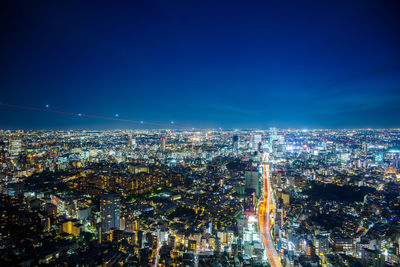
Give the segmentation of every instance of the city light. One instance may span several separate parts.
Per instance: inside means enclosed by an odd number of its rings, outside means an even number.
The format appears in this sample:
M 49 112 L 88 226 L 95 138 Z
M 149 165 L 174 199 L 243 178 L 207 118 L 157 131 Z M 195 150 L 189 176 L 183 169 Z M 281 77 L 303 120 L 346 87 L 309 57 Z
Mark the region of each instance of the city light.
M 0 172 L 0 266 L 56 266 L 253 267 L 371 267 L 400 266 L 400 1 L 221 1 L 76 1 L 65 3 L 61 1 L 2 1 L 1 33 Z

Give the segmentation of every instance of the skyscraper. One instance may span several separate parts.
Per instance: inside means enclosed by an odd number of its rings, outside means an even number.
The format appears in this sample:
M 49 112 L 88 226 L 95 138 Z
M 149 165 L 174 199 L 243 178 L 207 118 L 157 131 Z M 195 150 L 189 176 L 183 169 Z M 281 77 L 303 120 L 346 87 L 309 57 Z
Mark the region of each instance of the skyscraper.
M 128 136 L 128 142 L 127 146 L 130 148 L 131 148 L 135 149 L 136 147 L 136 140 L 132 137 L 132 133 L 129 133 Z
M 258 144 L 261 143 L 262 139 L 262 135 L 260 134 L 256 134 L 250 133 L 249 146 L 252 150 L 258 150 L 259 146 Z
M 166 147 L 166 139 L 167 138 L 163 137 L 161 139 L 161 150 L 164 151 L 165 151 Z
M 259 148 L 259 144 L 261 144 L 262 140 L 262 135 L 260 134 L 255 134 L 253 137 L 253 144 L 252 146 L 254 150 L 258 150 Z
M 279 138 L 277 133 L 277 129 L 275 128 L 271 128 L 269 134 L 269 143 L 271 150 L 272 157 L 278 156 L 277 155 L 279 143 Z
M 368 143 L 367 142 L 363 142 L 362 145 L 362 151 L 365 156 L 367 153 L 368 147 Z
M 275 128 L 270 128 L 269 138 L 270 140 L 270 144 L 274 143 L 273 142 L 273 141 L 277 141 L 278 139 L 277 129 Z
M 238 149 L 239 138 L 238 135 L 233 135 L 232 138 L 232 149 L 234 153 L 237 153 Z
M 111 228 L 115 228 L 119 229 L 120 225 L 120 203 L 121 201 L 120 196 L 114 193 L 109 193 L 102 196 L 100 204 L 100 213 L 102 229 L 103 231 L 108 232 Z
M 245 174 L 245 189 L 253 189 L 255 192 L 257 197 L 258 197 L 260 193 L 259 178 L 259 172 L 257 171 L 246 171 Z
M 9 146 L 9 152 L 10 156 L 14 158 L 18 156 L 22 151 L 22 141 L 20 140 L 11 140 Z

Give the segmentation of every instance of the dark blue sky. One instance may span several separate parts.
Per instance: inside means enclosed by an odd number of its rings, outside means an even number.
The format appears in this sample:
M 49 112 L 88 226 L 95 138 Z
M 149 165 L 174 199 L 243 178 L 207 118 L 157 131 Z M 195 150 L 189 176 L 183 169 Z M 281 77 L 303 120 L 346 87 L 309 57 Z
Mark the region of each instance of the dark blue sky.
M 121 118 L 159 122 L 175 121 L 179 124 L 192 127 L 216 127 L 265 128 L 270 126 L 311 128 L 318 127 L 337 128 L 360 127 L 400 127 L 400 9 L 397 1 L 191 1 L 91 1 L 2 1 L 0 8 L 1 51 L 0 58 L 0 102 L 5 103 L 41 107 L 47 104 L 57 110 L 107 116 L 118 113 Z M 0 128 L 120 128 L 137 127 L 133 124 L 11 108 L 0 105 Z

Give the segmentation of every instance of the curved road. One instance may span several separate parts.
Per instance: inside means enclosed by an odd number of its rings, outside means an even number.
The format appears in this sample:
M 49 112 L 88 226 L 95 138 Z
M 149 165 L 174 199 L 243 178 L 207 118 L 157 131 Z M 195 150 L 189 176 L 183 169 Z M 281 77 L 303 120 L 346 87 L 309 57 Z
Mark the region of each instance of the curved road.
M 273 205 L 271 201 L 271 194 L 272 194 L 270 186 L 270 174 L 269 165 L 267 165 L 265 161 L 267 156 L 269 155 L 265 155 L 263 162 L 263 172 L 264 192 L 263 201 L 261 201 L 259 207 L 258 212 L 260 231 L 266 251 L 269 262 L 272 267 L 282 267 L 279 257 L 272 240 L 270 233 L 270 228 L 272 224 L 269 220 L 270 215 L 273 210 Z

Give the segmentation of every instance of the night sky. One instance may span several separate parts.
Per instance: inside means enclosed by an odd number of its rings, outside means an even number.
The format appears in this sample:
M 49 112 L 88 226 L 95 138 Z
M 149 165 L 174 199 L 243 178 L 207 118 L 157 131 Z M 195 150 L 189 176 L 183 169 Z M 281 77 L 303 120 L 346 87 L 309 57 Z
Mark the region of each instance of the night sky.
M 273 126 L 287 128 L 305 128 L 400 127 L 400 1 L 236 1 L 128 1 L 124 3 L 115 1 L 13 1 L 1 1 L 0 8 L 1 53 L 0 58 L 0 103 L 43 108 L 47 105 L 54 110 L 111 117 L 118 113 L 120 118 L 166 123 L 172 121 L 183 127 L 266 128 Z M 0 128 L 49 129 L 84 128 L 88 129 L 133 128 L 143 126 L 131 123 L 27 110 L 0 105 Z

